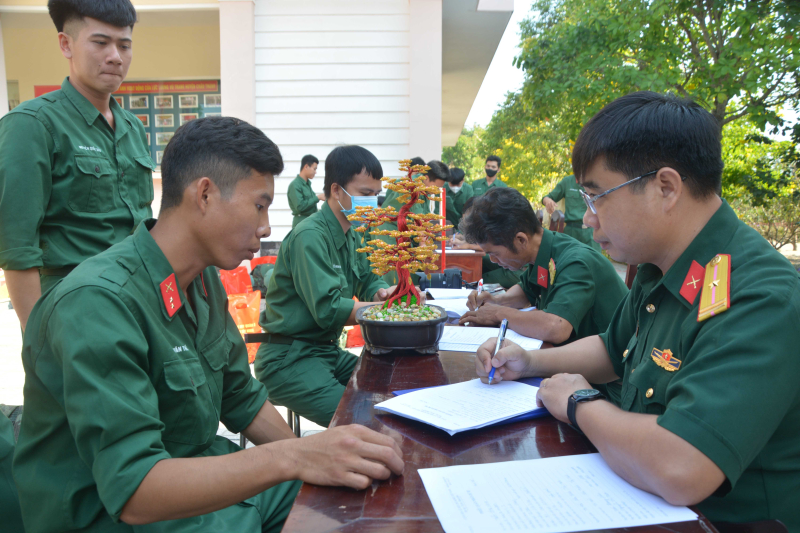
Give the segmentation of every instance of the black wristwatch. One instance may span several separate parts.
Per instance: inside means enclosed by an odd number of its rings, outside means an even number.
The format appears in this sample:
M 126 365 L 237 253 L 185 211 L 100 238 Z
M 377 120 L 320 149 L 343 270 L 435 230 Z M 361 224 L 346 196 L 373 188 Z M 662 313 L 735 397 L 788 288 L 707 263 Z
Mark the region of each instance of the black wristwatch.
M 570 423 L 575 430 L 582 433 L 576 421 L 576 408 L 578 403 L 592 401 L 606 398 L 601 392 L 595 389 L 582 389 L 574 392 L 570 397 L 568 401 L 568 406 L 567 413 Z

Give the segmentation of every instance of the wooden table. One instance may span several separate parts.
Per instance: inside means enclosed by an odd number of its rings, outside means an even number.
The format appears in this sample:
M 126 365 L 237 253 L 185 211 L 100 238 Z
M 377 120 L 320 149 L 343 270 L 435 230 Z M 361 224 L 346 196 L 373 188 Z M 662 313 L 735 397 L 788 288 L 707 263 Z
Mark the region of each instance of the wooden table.
M 443 352 L 438 356 L 375 356 L 365 351 L 356 367 L 330 426 L 358 423 L 382 433 L 401 437 L 406 469 L 402 476 L 375 483 L 364 491 L 308 485 L 303 485 L 283 529 L 284 533 L 363 532 L 443 532 L 417 470 L 423 468 L 543 458 L 596 452 L 590 442 L 567 425 L 549 417 L 521 422 L 450 436 L 442 431 L 421 423 L 374 411 L 372 406 L 391 397 L 391 391 L 461 382 L 475 377 L 474 354 Z M 694 533 L 713 533 L 718 531 L 702 516 L 698 521 L 675 524 L 622 529 L 609 531 Z

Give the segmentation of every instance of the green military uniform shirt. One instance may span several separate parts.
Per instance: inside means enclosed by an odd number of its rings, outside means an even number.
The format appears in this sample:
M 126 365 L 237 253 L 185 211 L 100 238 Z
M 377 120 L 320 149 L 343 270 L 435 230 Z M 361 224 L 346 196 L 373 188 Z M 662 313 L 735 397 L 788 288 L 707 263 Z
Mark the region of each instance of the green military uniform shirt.
M 534 263 L 528 266 L 519 283 L 531 304 L 539 310 L 558 316 L 569 322 L 573 329 L 568 342 L 598 334 L 606 330 L 618 306 L 629 292 L 609 260 L 596 251 L 568 236 L 543 229 L 541 244 Z M 619 399 L 621 384 L 615 381 L 602 388 L 615 402 Z
M 283 241 L 267 291 L 265 308 L 261 314 L 260 325 L 268 332 L 302 340 L 328 342 L 338 339 L 354 305 L 353 295 L 361 301 L 371 301 L 379 289 L 389 287 L 372 270 L 366 254 L 355 252 L 361 245 L 361 235 L 351 228 L 346 234 L 326 201 L 318 213 L 310 217 L 300 225 Z
M 508 185 L 496 176 L 494 180 L 491 184 L 492 185 L 488 184 L 486 177 L 479 179 L 471 183 L 474 192 L 473 196 L 480 196 L 486 193 L 489 189 L 494 187 L 501 188 L 507 188 Z
M 459 192 L 455 193 L 451 190 L 449 186 L 446 186 L 446 215 L 448 220 L 451 221 L 454 226 L 454 230 L 458 230 L 458 225 L 463 215 L 463 207 L 465 202 L 475 194 L 472 185 L 464 181 Z
M 143 124 L 132 114 L 120 108 L 113 98 L 109 101 L 115 124 L 113 131 L 100 112 L 65 79 L 60 90 L 23 103 L 0 119 L 0 268 L 12 270 L 42 269 L 44 291 L 71 268 L 122 240 L 143 220 L 152 216 L 151 205 L 153 194 L 152 171 L 155 167 L 148 150 Z
M 296 225 L 318 211 L 317 204 L 320 200 L 313 191 L 309 180 L 305 180 L 299 174 L 290 184 L 287 193 L 288 201 L 293 217 L 292 228 L 296 227 Z
M 550 193 L 543 198 L 551 198 L 555 203 L 565 198 L 565 211 L 564 215 L 565 223 L 564 233 L 571 236 L 584 243 L 589 245 L 597 250 L 601 250 L 599 244 L 594 241 L 592 229 L 584 226 L 583 221 L 583 217 L 586 211 L 587 207 L 580 193 L 584 191 L 583 186 L 578 183 L 573 175 L 569 175 L 562 179 Z
M 243 340 L 227 309 L 227 297 L 214 267 L 209 267 L 190 284 L 186 293 L 178 286 L 172 267 L 148 231 L 154 220 L 139 226 L 134 235 L 82 264 L 36 304 L 28 322 L 23 345 L 25 416 L 16 450 L 14 469 L 26 531 L 134 531 L 133 527 L 118 521 L 123 508 L 152 467 L 163 459 L 228 454 L 241 448 L 216 434 L 221 420 L 231 432 L 238 433 L 250 424 L 267 399 L 266 389 L 251 376 Z M 135 531 L 230 531 L 259 530 L 279 491 L 286 515 L 299 482 L 291 490 L 283 483 L 241 504 L 199 517 L 135 527 Z
M 12 533 L 20 533 L 24 532 L 17 491 L 12 475 L 12 462 L 15 445 L 13 423 L 0 411 L 0 514 L 3 530 Z
M 797 387 L 800 374 L 800 295 L 798 274 L 787 260 L 772 248 L 756 231 L 739 221 L 728 203 L 724 203 L 665 275 L 653 264 L 641 265 L 628 297 L 618 309 L 603 339 L 617 375 L 623 378 L 622 410 L 658 415 L 657 423 L 697 448 L 721 469 L 728 479 L 718 491 L 697 506 L 712 521 L 742 522 L 775 519 L 783 521 L 790 531 L 800 531 L 800 394 Z M 698 314 L 705 267 L 718 254 L 730 254 L 730 309 L 698 323 Z M 672 371 L 656 363 L 658 355 L 671 351 Z M 667 462 L 680 462 L 682 457 L 671 454 L 660 459 Z M 725 285 L 714 287 L 710 281 L 718 296 L 725 297 Z
M 266 385 L 271 400 L 324 427 L 329 425 L 357 361 L 357 357 L 338 347 L 338 340 L 354 306 L 353 295 L 361 301 L 371 301 L 379 289 L 389 286 L 373 273 L 366 255 L 355 251 L 362 246 L 362 236 L 351 228 L 346 234 L 326 201 L 320 210 L 296 227 L 283 242 L 268 286 L 265 309 L 260 316 L 261 327 L 274 336 L 259 347 L 254 366 L 257 378 Z

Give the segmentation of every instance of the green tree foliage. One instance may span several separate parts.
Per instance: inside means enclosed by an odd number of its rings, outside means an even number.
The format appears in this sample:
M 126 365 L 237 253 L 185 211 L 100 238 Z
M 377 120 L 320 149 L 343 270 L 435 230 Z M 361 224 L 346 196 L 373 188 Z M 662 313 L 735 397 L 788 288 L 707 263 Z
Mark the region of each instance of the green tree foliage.
M 486 156 L 491 155 L 487 152 L 484 156 L 483 138 L 485 134 L 485 130 L 477 125 L 472 127 L 463 129 L 461 134 L 458 139 L 457 143 L 453 146 L 443 148 L 441 160 L 450 167 L 458 167 L 465 171 L 465 179 L 469 182 L 479 179 L 485 175 L 483 171 Z
M 573 140 L 585 122 L 607 103 L 620 96 L 636 90 L 669 91 L 692 98 L 711 112 L 722 126 L 745 116 L 762 128 L 767 124 L 780 125 L 779 107 L 800 98 L 800 10 L 798 2 L 778 0 L 538 0 L 534 5 L 535 15 L 521 24 L 521 52 L 514 63 L 527 74 L 519 99 L 532 118 L 552 118 Z

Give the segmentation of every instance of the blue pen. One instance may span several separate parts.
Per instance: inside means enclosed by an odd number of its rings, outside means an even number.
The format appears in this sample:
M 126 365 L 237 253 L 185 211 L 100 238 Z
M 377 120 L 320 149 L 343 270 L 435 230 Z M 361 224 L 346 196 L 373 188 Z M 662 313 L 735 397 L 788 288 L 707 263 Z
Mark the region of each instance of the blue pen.
M 495 349 L 493 356 L 499 351 L 501 347 L 505 337 L 508 325 L 508 319 L 503 319 L 500 326 L 500 330 Z M 494 377 L 496 368 L 492 367 L 488 377 L 489 382 L 490 386 Z

